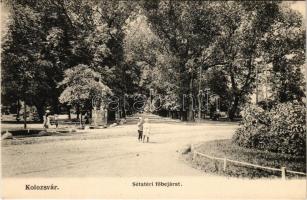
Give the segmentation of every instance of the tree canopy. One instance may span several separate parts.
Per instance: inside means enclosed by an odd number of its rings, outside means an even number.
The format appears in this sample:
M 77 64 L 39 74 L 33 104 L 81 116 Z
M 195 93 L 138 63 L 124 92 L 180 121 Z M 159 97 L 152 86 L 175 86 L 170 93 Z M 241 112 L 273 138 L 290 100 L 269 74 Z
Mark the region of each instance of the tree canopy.
M 81 64 L 69 69 L 64 71 L 64 78 L 59 84 L 59 86 L 64 88 L 64 89 L 59 98 L 61 103 L 67 103 L 71 105 L 85 105 L 87 101 L 91 101 L 94 98 L 101 98 L 112 94 L 111 89 L 103 83 L 101 81 L 101 75 L 88 67 L 89 66 Z
M 60 112 L 60 107 L 69 104 L 73 105 L 86 104 L 93 95 L 105 95 L 112 94 L 121 98 L 126 96 L 155 94 L 160 110 L 176 112 L 184 120 L 193 120 L 197 105 L 205 103 L 196 97 L 203 93 L 206 88 L 210 88 L 210 95 L 218 95 L 223 109 L 228 113 L 230 119 L 234 118 L 245 103 L 250 101 L 253 93 L 257 92 L 264 79 L 267 83 L 270 99 L 277 102 L 304 101 L 305 97 L 304 77 L 302 73 L 305 51 L 305 30 L 301 15 L 282 2 L 272 1 L 249 2 L 245 1 L 183 1 L 165 0 L 143 1 L 107 1 L 77 0 L 70 1 L 52 0 L 33 1 L 14 0 L 5 2 L 10 12 L 10 19 L 2 47 L 2 102 L 8 104 L 21 100 L 30 105 L 34 105 L 41 117 L 48 105 L 55 112 Z M 125 101 L 120 106 L 119 111 L 124 111 Z M 123 118 L 125 112 L 120 112 Z

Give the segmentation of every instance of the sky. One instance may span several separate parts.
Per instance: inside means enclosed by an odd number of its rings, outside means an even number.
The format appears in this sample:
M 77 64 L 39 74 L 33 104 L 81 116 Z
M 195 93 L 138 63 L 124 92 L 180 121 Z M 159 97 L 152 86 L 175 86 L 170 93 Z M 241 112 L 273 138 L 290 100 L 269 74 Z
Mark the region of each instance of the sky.
M 302 14 L 305 21 L 306 21 L 306 2 L 304 1 L 296 1 L 292 3 L 291 8 L 298 11 Z

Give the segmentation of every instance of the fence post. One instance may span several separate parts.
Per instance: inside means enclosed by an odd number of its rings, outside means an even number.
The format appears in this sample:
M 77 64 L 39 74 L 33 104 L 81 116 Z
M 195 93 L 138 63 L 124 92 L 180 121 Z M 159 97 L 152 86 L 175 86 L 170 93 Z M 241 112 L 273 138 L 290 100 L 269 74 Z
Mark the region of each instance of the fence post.
M 223 171 L 226 171 L 227 161 L 226 157 L 224 158 Z
M 193 144 L 192 143 L 190 147 L 192 155 L 192 160 L 195 160 L 196 154 L 195 153 Z
M 214 159 L 213 163 L 214 161 L 215 170 L 220 173 L 220 170 L 218 165 L 217 160 Z
M 197 153 L 194 151 L 193 152 L 193 160 L 197 159 L 196 158 Z
M 285 167 L 281 167 L 282 177 L 283 180 L 287 179 L 286 178 L 286 168 Z

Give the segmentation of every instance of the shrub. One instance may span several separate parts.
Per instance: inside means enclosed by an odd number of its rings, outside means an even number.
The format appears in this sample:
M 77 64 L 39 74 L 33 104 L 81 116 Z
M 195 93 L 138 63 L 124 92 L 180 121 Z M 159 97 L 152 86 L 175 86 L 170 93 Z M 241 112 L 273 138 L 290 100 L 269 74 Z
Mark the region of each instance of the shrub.
M 240 128 L 236 130 L 236 132 L 233 138 L 233 141 L 240 146 L 246 147 L 249 148 L 253 148 L 262 149 L 264 145 L 264 141 L 268 139 L 267 136 L 268 131 L 269 133 L 270 122 L 270 118 L 267 112 L 261 108 L 254 105 L 248 105 L 243 109 L 242 114 L 242 121 L 240 125 Z
M 270 113 L 271 117 L 271 125 L 269 134 L 271 138 L 270 142 L 268 144 L 270 150 L 277 152 L 290 154 L 295 155 L 306 155 L 306 116 L 305 107 L 302 105 L 290 103 L 283 103 L 285 104 L 280 104 L 273 108 Z
M 287 103 L 279 104 L 275 106 L 269 111 L 255 105 L 249 105 L 244 108 L 242 113 L 243 119 L 240 125 L 233 137 L 233 141 L 238 145 L 249 148 L 253 148 L 263 150 L 274 152 L 291 154 L 292 155 L 305 155 L 306 151 L 306 114 L 304 105 L 289 102 Z

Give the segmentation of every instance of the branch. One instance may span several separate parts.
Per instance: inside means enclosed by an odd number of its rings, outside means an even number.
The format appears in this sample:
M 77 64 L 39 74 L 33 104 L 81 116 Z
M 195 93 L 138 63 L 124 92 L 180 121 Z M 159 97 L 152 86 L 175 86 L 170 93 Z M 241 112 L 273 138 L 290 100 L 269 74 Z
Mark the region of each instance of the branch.
M 229 62 L 218 62 L 213 64 L 207 65 L 206 64 L 207 68 L 208 69 L 219 65 L 222 66 L 230 64 Z
M 251 79 L 252 69 L 252 56 L 251 54 L 248 62 L 248 73 L 244 84 L 241 89 L 240 95 L 245 92 L 246 92 L 246 90 L 251 83 L 252 83 Z
M 235 81 L 234 74 L 232 69 L 232 65 L 231 64 L 230 71 L 230 75 L 232 88 L 234 89 L 235 93 L 237 93 L 238 89 L 237 87 L 237 83 Z
M 64 2 L 60 0 L 58 1 L 50 1 L 53 2 L 54 6 L 55 4 L 56 6 L 61 8 L 64 14 L 68 21 L 69 25 L 70 25 L 72 30 L 74 30 L 74 26 L 72 21 L 68 14 L 66 9 L 64 5 Z

